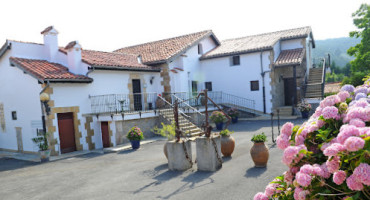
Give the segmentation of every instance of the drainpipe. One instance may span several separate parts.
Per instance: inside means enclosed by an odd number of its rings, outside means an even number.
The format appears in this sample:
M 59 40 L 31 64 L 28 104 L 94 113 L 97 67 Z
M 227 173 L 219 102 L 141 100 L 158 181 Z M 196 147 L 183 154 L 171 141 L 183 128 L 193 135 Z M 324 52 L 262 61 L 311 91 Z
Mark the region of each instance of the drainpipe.
M 262 79 L 263 99 L 263 111 L 265 115 L 266 113 L 266 103 L 265 88 L 265 83 L 264 79 L 265 73 L 263 70 L 263 66 L 262 55 L 263 51 L 260 51 L 260 61 L 261 73 Z

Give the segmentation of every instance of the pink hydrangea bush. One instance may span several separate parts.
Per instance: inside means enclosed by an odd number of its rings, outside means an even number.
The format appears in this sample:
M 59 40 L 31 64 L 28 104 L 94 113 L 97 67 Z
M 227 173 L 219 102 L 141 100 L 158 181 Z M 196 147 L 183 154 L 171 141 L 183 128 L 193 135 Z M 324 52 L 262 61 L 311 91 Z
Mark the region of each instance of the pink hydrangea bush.
M 282 126 L 281 133 L 277 139 L 277 147 L 283 150 L 283 155 L 282 162 L 290 168 L 281 176 L 277 177 L 266 187 L 264 192 L 260 192 L 255 195 L 254 200 L 264 199 L 293 199 L 297 200 L 314 199 L 346 199 L 350 200 L 359 199 L 370 199 L 370 78 L 361 86 L 355 87 L 351 85 L 347 85 L 343 86 L 338 94 L 329 96 L 319 103 L 320 105 L 310 119 L 300 126 L 295 126 L 289 122 Z

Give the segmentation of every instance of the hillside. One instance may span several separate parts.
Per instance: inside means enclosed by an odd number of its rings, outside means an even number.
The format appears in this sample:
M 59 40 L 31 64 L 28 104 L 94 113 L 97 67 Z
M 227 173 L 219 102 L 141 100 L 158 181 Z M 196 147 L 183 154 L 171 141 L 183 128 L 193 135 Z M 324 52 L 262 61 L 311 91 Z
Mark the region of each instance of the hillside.
M 328 53 L 330 53 L 331 57 L 331 60 L 335 62 L 337 66 L 344 67 L 349 61 L 353 60 L 353 57 L 350 57 L 347 53 L 348 48 L 357 44 L 362 40 L 346 37 L 342 37 L 344 38 L 337 38 L 322 40 L 316 40 L 316 47 L 313 51 L 313 58 L 317 58 L 322 57 Z

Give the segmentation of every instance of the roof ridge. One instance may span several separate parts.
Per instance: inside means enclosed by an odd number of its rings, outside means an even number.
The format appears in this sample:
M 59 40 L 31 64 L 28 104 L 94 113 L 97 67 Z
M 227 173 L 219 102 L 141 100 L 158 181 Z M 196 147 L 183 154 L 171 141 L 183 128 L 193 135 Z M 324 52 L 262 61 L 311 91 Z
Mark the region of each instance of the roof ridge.
M 112 51 L 114 52 L 104 51 L 97 50 L 87 49 L 82 49 L 82 51 L 90 51 L 102 53 L 106 53 L 120 55 L 126 55 L 133 56 L 137 56 L 140 54 L 132 54 L 124 52 L 116 52 Z
M 16 42 L 30 44 L 43 45 L 45 44 L 34 42 L 23 41 L 11 39 L 6 39 L 7 41 Z
M 258 34 L 251 35 L 245 36 L 234 38 L 227 39 L 220 41 L 222 42 L 226 41 L 235 40 L 247 38 L 251 37 L 262 36 L 266 35 L 279 33 L 289 31 L 301 29 L 306 28 L 312 28 L 309 26 L 303 26 L 305 27 L 300 27 L 296 28 L 288 29 L 277 31 L 270 32 Z
M 213 31 L 210 29 L 208 30 L 207 30 L 191 33 L 187 34 L 174 37 L 168 38 L 157 40 L 152 41 L 139 44 L 135 45 L 133 45 L 121 48 L 118 49 L 113 51 L 114 52 L 118 51 L 122 49 L 137 47 L 150 44 L 153 43 L 160 42 L 173 39 L 176 39 L 192 35 L 199 34 L 204 32 L 205 33 L 209 33 Z

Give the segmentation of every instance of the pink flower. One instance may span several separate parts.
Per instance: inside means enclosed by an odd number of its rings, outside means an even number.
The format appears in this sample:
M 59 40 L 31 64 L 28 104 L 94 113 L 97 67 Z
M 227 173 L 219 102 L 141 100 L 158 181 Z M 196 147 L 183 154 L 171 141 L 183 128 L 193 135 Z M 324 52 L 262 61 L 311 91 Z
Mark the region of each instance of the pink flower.
M 309 174 L 313 174 L 313 166 L 310 165 L 310 164 L 306 164 L 304 165 L 300 168 L 300 172 L 302 173 Z
M 281 134 L 283 134 L 289 136 L 292 134 L 294 125 L 290 122 L 285 123 L 282 127 L 281 132 Z
M 368 186 L 370 185 L 370 165 L 366 163 L 362 163 L 357 167 L 356 167 L 353 173 L 353 176 L 360 182 Z
M 254 200 L 268 200 L 269 199 L 267 195 L 261 192 L 257 193 L 254 197 Z
M 283 156 L 283 162 L 287 165 L 289 166 L 292 162 L 294 158 L 298 153 L 299 151 L 297 147 L 293 146 L 291 146 L 287 147 L 284 151 Z
M 337 184 L 338 185 L 340 185 L 345 181 L 346 177 L 346 172 L 341 170 L 338 171 L 333 174 L 333 182 Z
M 354 86 L 347 84 L 345 85 L 341 88 L 341 91 L 345 91 L 350 92 L 348 93 L 354 92 L 355 89 Z
M 335 156 L 341 151 L 347 150 L 346 149 L 343 145 L 338 143 L 333 143 L 335 144 L 332 144 L 323 151 L 325 152 L 323 152 L 325 156 Z
M 352 175 L 348 177 L 346 181 L 348 188 L 352 189 L 350 190 L 361 191 L 363 189 L 363 185 L 356 179 L 355 175 Z
M 316 164 L 314 164 L 313 167 L 313 173 L 312 174 L 317 176 L 321 176 L 322 178 L 323 174 L 323 171 L 320 165 Z
M 339 157 L 335 156 L 336 157 L 332 157 L 334 158 L 330 160 L 329 158 L 326 162 L 327 168 L 330 173 L 333 173 L 339 170 L 340 166 L 340 161 Z
M 321 166 L 322 171 L 321 175 L 318 175 L 326 179 L 330 177 L 331 175 L 331 173 L 329 171 L 326 163 L 323 163 Z
M 355 119 L 351 119 L 349 123 L 351 125 L 353 125 L 357 127 L 365 127 L 366 126 L 365 122 L 360 119 L 356 118 Z
M 305 187 L 309 186 L 311 182 L 311 176 L 308 174 L 303 173 L 299 172 L 296 175 L 296 179 L 298 184 Z
M 334 106 L 327 106 L 329 107 L 325 107 L 322 112 L 323 113 L 322 116 L 326 119 L 336 119 L 338 116 L 338 109 Z
M 289 146 L 290 145 L 289 140 L 289 136 L 285 135 L 286 134 L 281 134 L 281 135 L 277 137 L 277 144 L 278 148 L 282 149 L 283 150 Z
M 295 145 L 303 145 L 305 140 L 305 138 L 301 135 L 299 135 L 295 137 Z
M 297 187 L 296 186 L 294 193 L 294 199 L 297 200 L 304 200 L 306 199 L 306 195 L 310 193 L 306 190 L 301 189 L 303 188 Z
M 321 120 L 318 120 L 316 123 L 319 128 L 320 128 L 325 125 L 325 121 Z
M 365 143 L 365 142 L 362 138 L 356 137 L 355 137 L 352 136 L 347 139 L 346 140 L 344 144 L 344 145 L 347 150 L 347 151 L 354 152 L 359 150 L 363 148 Z
M 287 184 L 292 184 L 293 183 L 293 179 L 294 177 L 292 173 L 293 172 L 287 171 L 285 172 L 284 173 L 284 182 L 289 183 Z
M 274 186 L 275 185 L 270 184 L 266 186 L 265 191 L 265 196 L 266 194 L 269 198 L 270 197 L 275 193 L 276 189 Z
M 350 95 L 348 91 L 342 91 L 340 92 L 336 95 L 340 98 L 341 102 L 345 102 L 348 97 L 350 97 Z
M 340 131 L 337 137 L 338 142 L 342 144 L 344 144 L 345 140 L 350 137 L 353 136 L 359 136 L 359 132 L 358 128 L 352 125 L 343 125 L 340 129 Z

